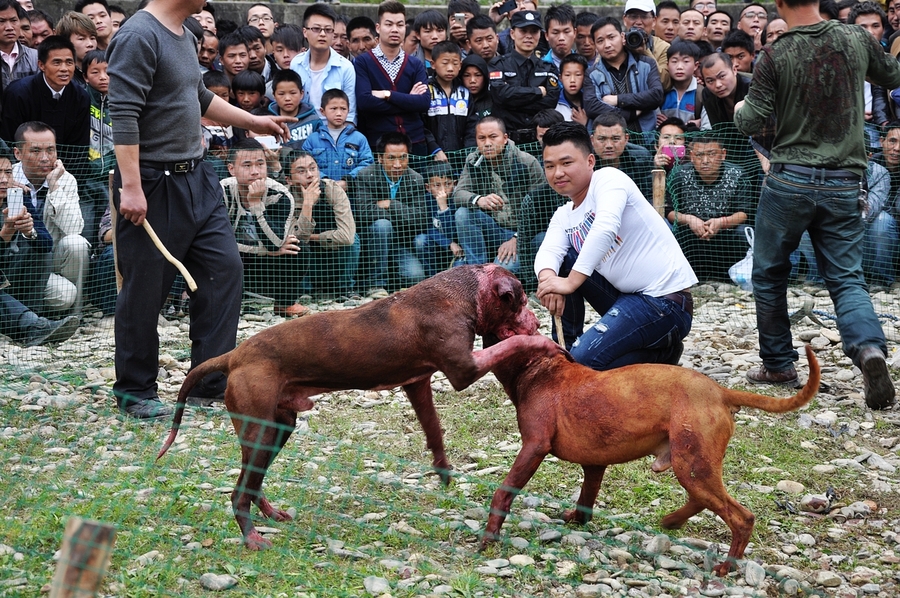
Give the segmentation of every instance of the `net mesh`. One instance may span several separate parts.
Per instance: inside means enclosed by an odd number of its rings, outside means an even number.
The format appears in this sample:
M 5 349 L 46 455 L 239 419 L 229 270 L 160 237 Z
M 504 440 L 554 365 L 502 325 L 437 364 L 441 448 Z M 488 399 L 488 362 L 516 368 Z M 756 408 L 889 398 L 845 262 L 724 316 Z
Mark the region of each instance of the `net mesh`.
M 571 506 L 581 478 L 579 468 L 549 459 L 515 503 L 499 546 L 475 553 L 490 497 L 511 465 L 519 447 L 514 412 L 496 382 L 484 381 L 463 393 L 454 393 L 440 374 L 433 383 L 457 476 L 447 489 L 431 473 L 421 431 L 406 398 L 398 391 L 336 393 L 320 396 L 315 410 L 302 415 L 293 438 L 269 471 L 265 487 L 271 500 L 289 509 L 293 522 L 257 522 L 274 547 L 259 553 L 243 550 L 229 499 L 241 463 L 236 439 L 223 407 L 191 408 L 174 448 L 155 464 L 163 429 L 119 419 L 112 395 L 116 272 L 109 228 L 110 162 L 69 169 L 52 201 L 61 217 L 46 227 L 53 240 L 51 251 L 6 252 L 1 266 L 8 282 L 3 293 L 57 323 L 80 308 L 81 319 L 75 333 L 61 343 L 44 343 L 4 312 L 0 339 L 3 427 L 0 432 L 3 523 L 0 534 L 0 595 L 37 595 L 50 577 L 65 520 L 72 514 L 116 525 L 116 546 L 101 595 L 200 595 L 213 583 L 236 584 L 231 592 L 249 595 L 284 596 L 428 595 L 563 595 L 588 582 L 618 592 L 640 587 L 652 596 L 707 584 L 716 546 L 684 536 L 674 541 L 687 566 L 667 570 L 647 548 L 660 516 L 679 507 L 685 496 L 673 478 L 653 479 L 644 464 L 625 465 L 605 482 L 640 497 L 639 512 L 607 511 L 601 502 L 590 526 L 576 531 L 549 515 Z M 387 237 L 367 209 L 392 197 L 373 197 L 359 177 L 345 186 L 322 182 L 304 225 L 303 204 L 311 199 L 288 176 L 298 162 L 268 156 L 269 195 L 290 194 L 290 203 L 266 203 L 281 225 L 268 232 L 257 227 L 249 210 L 235 209 L 235 236 L 245 248 L 245 287 L 238 341 L 284 320 L 274 310 L 297 303 L 316 311 L 352 308 L 457 264 L 491 261 L 516 230 L 517 273 L 528 291 L 537 288 L 532 267 L 541 232 L 563 199 L 545 183 L 531 184 L 526 172 L 513 171 L 506 179 L 488 171 L 467 178 L 475 195 L 493 188 L 513 208 L 512 219 L 483 222 L 480 245 L 451 232 L 461 221 L 454 195 L 443 201 L 434 176 L 464 181 L 474 158 L 459 151 L 444 170 L 425 158 L 409 157 L 414 196 L 395 195 L 391 201 L 408 203 L 419 211 Z M 675 225 L 673 231 L 702 282 L 695 289 L 695 321 L 707 323 L 734 348 L 751 348 L 755 339 L 755 308 L 745 272 L 730 273 L 749 247 L 743 227 L 752 226 L 763 175 L 759 159 L 745 138 L 721 132 L 692 135 L 659 149 L 656 139 L 633 134 L 616 162 Z M 173 401 L 190 364 L 190 294 L 179 276 L 160 311 L 160 396 Z M 833 309 L 807 238 L 795 254 L 788 297 L 793 321 L 806 328 L 835 328 Z M 876 253 L 875 236 L 866 234 L 865 267 L 873 302 L 891 344 L 897 339 L 896 240 Z M 703 220 L 741 215 L 712 242 L 701 240 L 685 215 Z M 711 540 L 727 544 L 731 536 L 711 514 L 700 528 Z M 275 240 L 296 235 L 302 259 L 278 255 Z M 227 154 L 209 158 L 222 180 L 230 177 Z M 349 202 L 352 232 L 335 212 L 341 197 Z M 895 205 L 889 187 L 880 212 L 892 216 Z M 654 170 L 662 166 L 666 182 L 654 193 Z M 372 167 L 376 170 L 397 156 L 377 156 Z M 540 160 L 539 145 L 518 148 Z M 543 332 L 549 333 L 549 318 L 542 312 Z M 61 242 L 80 233 L 85 242 Z M 18 165 L 12 176 L 25 183 Z M 209 573 L 229 577 L 202 580 Z

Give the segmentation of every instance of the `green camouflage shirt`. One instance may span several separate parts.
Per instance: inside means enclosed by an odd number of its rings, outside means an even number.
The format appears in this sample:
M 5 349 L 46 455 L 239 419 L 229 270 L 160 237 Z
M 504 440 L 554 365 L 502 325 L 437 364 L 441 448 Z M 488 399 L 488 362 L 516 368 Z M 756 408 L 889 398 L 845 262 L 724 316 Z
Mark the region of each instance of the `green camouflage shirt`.
M 867 158 L 864 140 L 864 83 L 867 77 L 872 83 L 890 89 L 900 87 L 900 63 L 884 51 L 874 37 L 861 27 L 847 26 L 837 21 L 823 21 L 817 24 L 792 28 L 772 44 L 763 48 L 756 63 L 751 87 L 742 109 L 735 114 L 735 125 L 743 134 L 752 135 L 764 128 L 766 118 L 774 113 L 777 121 L 775 138 L 770 159 L 772 164 L 779 163 L 821 168 L 846 169 L 862 174 L 866 170 Z

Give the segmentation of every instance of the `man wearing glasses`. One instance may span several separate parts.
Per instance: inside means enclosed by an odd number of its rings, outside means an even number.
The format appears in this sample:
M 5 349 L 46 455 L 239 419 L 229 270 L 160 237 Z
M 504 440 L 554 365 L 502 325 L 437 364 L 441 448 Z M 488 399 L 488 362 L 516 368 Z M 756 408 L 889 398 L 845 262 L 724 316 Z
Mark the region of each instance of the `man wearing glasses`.
M 646 35 L 645 53 L 657 62 L 661 82 L 664 88 L 668 89 L 670 85 L 670 78 L 668 70 L 668 60 L 667 53 L 670 43 L 654 36 L 656 20 L 655 12 L 656 8 L 652 0 L 628 0 L 625 5 L 623 20 L 626 31 L 636 27 L 642 29 Z
M 347 118 L 349 122 L 357 123 L 356 92 L 356 74 L 352 63 L 332 48 L 337 17 L 333 8 L 323 3 L 316 3 L 309 6 L 304 13 L 303 29 L 309 50 L 294 57 L 291 62 L 291 69 L 299 74 L 302 80 L 305 99 L 314 107 L 320 106 L 322 96 L 327 89 L 342 89 L 349 97 L 349 112 Z M 325 115 L 320 113 L 321 119 L 325 121 Z
M 255 27 L 259 29 L 266 41 L 266 53 L 270 54 L 272 50 L 270 39 L 273 32 L 278 25 L 273 16 L 273 13 L 268 5 L 259 3 L 252 6 L 248 9 L 247 18 L 247 24 Z
M 703 15 L 704 18 L 707 18 L 717 10 L 717 6 L 715 0 L 695 0 L 691 2 L 690 8 L 699 12 Z
M 765 8 L 759 4 L 754 3 L 746 5 L 741 11 L 737 27 L 737 29 L 742 30 L 753 38 L 756 52 L 758 52 L 762 46 L 761 35 L 768 22 L 768 15 Z

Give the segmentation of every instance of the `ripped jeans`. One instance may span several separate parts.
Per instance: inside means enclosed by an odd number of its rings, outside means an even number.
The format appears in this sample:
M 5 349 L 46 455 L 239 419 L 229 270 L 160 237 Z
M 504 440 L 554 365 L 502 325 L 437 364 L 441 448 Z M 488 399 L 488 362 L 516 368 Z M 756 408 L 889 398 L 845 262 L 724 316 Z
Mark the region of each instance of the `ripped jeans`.
M 681 304 L 663 297 L 653 297 L 639 293 L 622 293 L 595 271 L 577 290 L 566 298 L 562 322 L 566 344 L 575 360 L 596 370 L 606 370 L 637 363 L 676 363 L 683 347 L 681 341 L 690 332 L 692 317 Z M 601 319 L 584 332 L 585 300 L 601 315 Z M 560 267 L 559 276 L 567 276 L 578 255 L 571 248 Z

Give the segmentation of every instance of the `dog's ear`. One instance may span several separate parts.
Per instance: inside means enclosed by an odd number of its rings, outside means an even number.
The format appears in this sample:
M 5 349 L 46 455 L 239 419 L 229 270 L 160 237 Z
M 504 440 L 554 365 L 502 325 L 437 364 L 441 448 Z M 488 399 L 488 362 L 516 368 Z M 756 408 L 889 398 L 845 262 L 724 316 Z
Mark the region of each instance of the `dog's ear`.
M 515 277 L 507 275 L 508 276 L 497 276 L 494 281 L 494 291 L 503 303 L 513 305 L 517 305 L 519 296 L 521 293 L 521 283 Z

